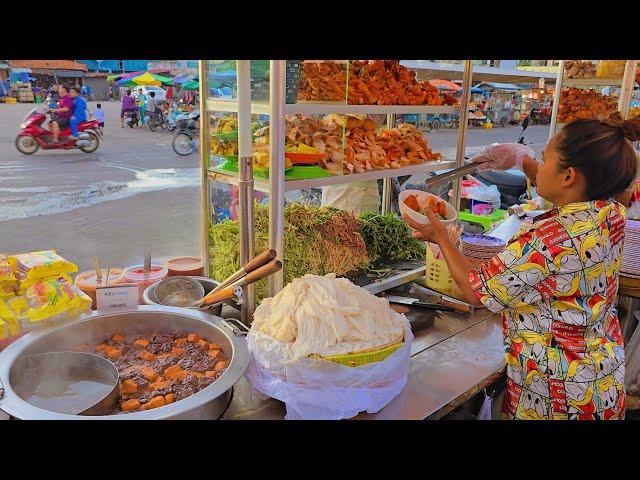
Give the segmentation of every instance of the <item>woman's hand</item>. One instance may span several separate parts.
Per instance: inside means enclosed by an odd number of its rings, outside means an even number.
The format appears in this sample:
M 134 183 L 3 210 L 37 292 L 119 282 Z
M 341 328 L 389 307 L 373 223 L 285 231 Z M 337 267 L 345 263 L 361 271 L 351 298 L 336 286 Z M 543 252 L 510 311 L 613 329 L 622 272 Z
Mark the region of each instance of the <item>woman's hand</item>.
M 446 226 L 437 218 L 433 212 L 429 208 L 426 215 L 430 222 L 426 224 L 421 224 L 417 223 L 410 218 L 403 215 L 403 218 L 410 227 L 415 230 L 412 234 L 413 238 L 428 241 L 440 245 L 440 243 L 448 238 L 448 232 Z
M 483 153 L 473 158 L 472 161 L 480 164 L 479 171 L 491 169 L 496 170 L 507 170 L 513 168 L 523 169 L 523 163 L 526 155 L 533 158 L 535 154 L 534 150 L 528 146 L 516 143 L 507 143 L 505 144 L 494 144 L 485 148 Z

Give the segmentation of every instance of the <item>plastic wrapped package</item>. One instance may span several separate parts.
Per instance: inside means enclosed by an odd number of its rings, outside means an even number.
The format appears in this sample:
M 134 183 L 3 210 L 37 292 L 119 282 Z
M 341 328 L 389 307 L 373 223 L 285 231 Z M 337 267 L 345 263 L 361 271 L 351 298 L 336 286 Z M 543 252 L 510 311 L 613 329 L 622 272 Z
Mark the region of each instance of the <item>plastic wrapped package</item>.
M 15 295 L 17 290 L 18 282 L 14 281 L 6 281 L 4 282 L 0 282 L 0 299 L 10 297 Z
M 29 322 L 36 322 L 55 319 L 62 317 L 78 315 L 85 312 L 89 311 L 92 303 L 92 299 L 77 287 L 68 282 L 49 279 L 44 279 L 28 287 L 25 292 L 24 297 L 29 306 L 27 314 L 27 318 Z
M 14 282 L 16 279 L 14 275 L 13 270 L 10 265 L 8 261 L 8 257 L 4 254 L 0 254 L 0 285 L 7 282 Z
M 350 418 L 361 412 L 375 413 L 379 411 L 395 398 L 405 386 L 409 369 L 411 345 L 413 338 L 409 324 L 405 318 L 403 346 L 383 360 L 355 367 L 351 367 L 324 360 L 304 358 L 292 362 L 287 351 L 287 344 L 255 331 L 251 331 L 247 337 L 248 346 L 251 356 L 248 368 L 245 375 L 252 386 L 265 395 L 283 401 L 287 407 L 286 420 L 334 420 Z
M 63 274 L 73 273 L 78 271 L 78 266 L 60 256 L 53 250 L 47 250 L 7 256 L 9 264 L 13 269 L 17 280 L 21 280 L 44 278 L 57 276 Z
M 24 295 L 27 289 L 31 286 L 43 280 L 55 280 L 59 282 L 65 282 L 70 284 L 74 283 L 72 279 L 69 275 L 65 274 L 58 275 L 54 275 L 46 278 L 37 278 L 21 280 L 17 282 L 16 291 L 16 295 Z

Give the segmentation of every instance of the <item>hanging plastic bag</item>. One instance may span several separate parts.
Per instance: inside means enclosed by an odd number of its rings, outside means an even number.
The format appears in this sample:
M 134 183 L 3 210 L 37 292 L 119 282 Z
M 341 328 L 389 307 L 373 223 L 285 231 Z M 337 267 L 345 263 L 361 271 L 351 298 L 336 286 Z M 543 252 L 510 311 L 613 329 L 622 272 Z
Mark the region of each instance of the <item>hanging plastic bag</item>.
M 284 402 L 287 409 L 285 420 L 334 420 L 351 418 L 361 412 L 375 413 L 379 411 L 398 395 L 406 384 L 409 368 L 411 344 L 413 337 L 408 321 L 405 322 L 404 345 L 384 360 L 355 367 L 350 367 L 328 361 L 308 358 L 292 362 L 287 360 L 288 356 L 285 352 L 285 344 L 259 332 L 251 331 L 246 338 L 251 356 L 248 368 L 245 375 L 252 387 L 264 394 Z
M 484 391 L 484 400 L 481 407 L 476 420 L 492 420 L 492 396 L 486 394 L 486 388 Z

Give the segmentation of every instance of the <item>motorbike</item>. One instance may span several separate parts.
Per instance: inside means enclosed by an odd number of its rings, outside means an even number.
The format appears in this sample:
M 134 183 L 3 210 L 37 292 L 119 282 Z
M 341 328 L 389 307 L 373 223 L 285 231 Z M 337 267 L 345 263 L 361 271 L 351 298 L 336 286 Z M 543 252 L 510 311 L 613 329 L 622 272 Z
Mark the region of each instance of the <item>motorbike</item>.
M 139 124 L 140 117 L 138 111 L 136 110 L 128 110 L 124 112 L 124 123 L 131 128 L 135 127 L 133 126 Z
M 181 156 L 187 156 L 198 150 L 198 136 L 197 132 L 198 128 L 200 114 L 197 110 L 189 114 L 183 114 L 179 116 L 176 123 L 178 130 L 174 136 L 172 143 L 172 147 L 175 153 Z
M 523 202 L 527 192 L 527 176 L 522 172 L 515 170 L 500 171 L 496 170 L 475 171 L 474 176 L 483 183 L 490 185 L 495 184 L 501 194 L 501 208 L 505 210 L 514 204 Z M 526 145 L 524 138 L 524 133 L 530 122 L 531 114 L 528 114 L 522 122 L 522 129 L 519 135 L 516 143 Z
M 148 126 L 151 132 L 155 132 L 158 127 L 165 129 L 167 125 L 166 119 L 164 113 L 160 107 L 156 107 L 156 111 L 152 113 L 147 112 L 148 120 Z
M 188 119 L 188 112 L 183 112 L 180 107 L 179 104 L 174 102 L 170 107 L 167 116 L 167 130 L 172 132 L 178 127 L 177 123 L 179 119 Z M 183 102 L 180 100 L 180 104 Z
M 101 136 L 99 132 L 99 120 L 91 120 L 78 124 L 79 138 L 77 139 L 67 138 L 71 133 L 70 127 L 60 131 L 59 140 L 56 144 L 52 142 L 53 135 L 51 131 L 46 129 L 42 126 L 47 117 L 47 112 L 54 119 L 52 112 L 40 111 L 34 107 L 25 117 L 20 125 L 21 130 L 17 135 L 15 141 L 15 145 L 18 151 L 26 155 L 34 154 L 40 148 L 47 150 L 67 150 L 77 148 L 86 153 L 92 153 L 99 147 Z

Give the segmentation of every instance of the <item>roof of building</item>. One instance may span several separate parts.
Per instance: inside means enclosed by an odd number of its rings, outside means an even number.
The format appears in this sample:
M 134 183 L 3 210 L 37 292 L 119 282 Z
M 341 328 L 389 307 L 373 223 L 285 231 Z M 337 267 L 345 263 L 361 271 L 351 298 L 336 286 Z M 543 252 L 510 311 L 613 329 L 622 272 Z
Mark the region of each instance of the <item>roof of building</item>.
M 48 69 L 55 70 L 78 70 L 86 72 L 88 67 L 84 64 L 70 60 L 11 60 L 11 67 L 14 68 Z

